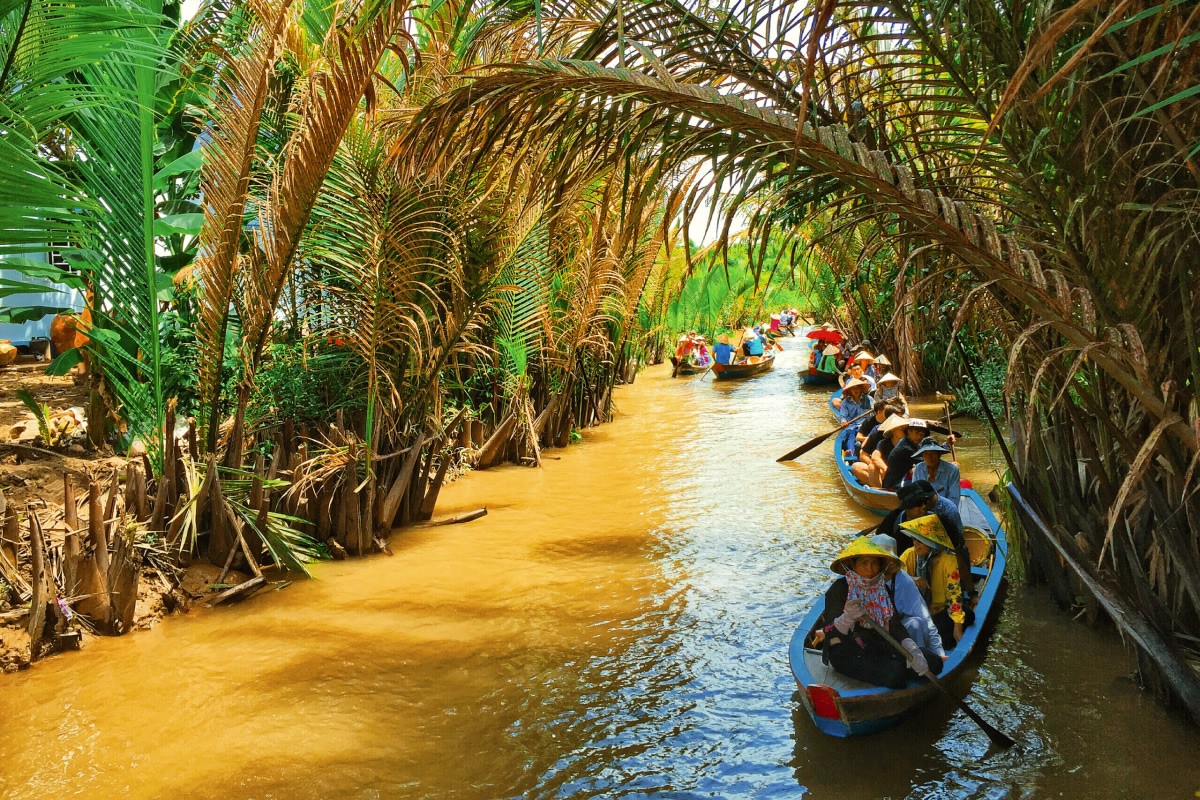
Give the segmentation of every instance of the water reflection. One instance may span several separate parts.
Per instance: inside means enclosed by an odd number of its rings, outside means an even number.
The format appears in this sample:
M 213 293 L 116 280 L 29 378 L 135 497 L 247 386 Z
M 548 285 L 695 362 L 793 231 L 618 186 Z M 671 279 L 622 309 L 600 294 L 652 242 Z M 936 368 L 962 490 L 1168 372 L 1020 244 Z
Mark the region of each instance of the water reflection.
M 819 734 L 796 701 L 785 653 L 791 632 L 828 576 L 827 566 L 851 533 L 876 519 L 848 502 L 831 466 L 829 444 L 786 466 L 773 459 L 831 427 L 824 392 L 800 391 L 795 373 L 804 356 L 793 339 L 772 373 L 741 383 L 672 378 L 657 367 L 617 394 L 621 417 L 540 470 L 504 468 L 472 476 L 443 491 L 441 514 L 489 506 L 491 514 L 469 525 L 404 531 L 393 539 L 396 557 L 321 565 L 320 579 L 256 598 L 243 607 L 169 620 L 151 633 L 91 643 L 84 653 L 49 660 L 26 674 L 0 677 L 0 795 L 5 797 L 486 798 L 688 797 L 761 798 L 1189 797 L 1196 789 L 1197 732 L 1154 706 L 1125 676 L 1130 664 L 1112 639 L 1074 625 L 1034 593 L 1011 589 L 985 661 L 953 687 L 1025 746 L 1021 752 L 990 753 L 988 739 L 948 702 L 934 702 L 903 727 L 867 739 L 840 741 Z M 965 472 L 985 492 L 996 482 L 982 429 L 963 423 L 969 434 L 958 450 Z

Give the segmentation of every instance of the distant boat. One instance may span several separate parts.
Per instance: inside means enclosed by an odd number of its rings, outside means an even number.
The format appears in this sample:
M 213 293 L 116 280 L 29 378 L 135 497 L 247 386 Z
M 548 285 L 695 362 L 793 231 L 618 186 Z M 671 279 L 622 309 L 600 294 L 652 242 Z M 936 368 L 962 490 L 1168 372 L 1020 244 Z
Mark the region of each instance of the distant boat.
M 685 360 L 681 363 L 677 357 L 673 356 L 670 359 L 673 366 L 673 375 L 678 376 L 688 376 L 703 373 L 712 367 L 712 363 L 705 366 L 698 365 L 689 360 Z
M 846 737 L 870 734 L 894 726 L 940 692 L 929 682 L 915 675 L 903 689 L 893 689 L 873 685 L 841 675 L 823 661 L 822 651 L 808 645 L 814 632 L 826 623 L 822 618 L 824 599 L 823 593 L 795 631 L 789 649 L 789 661 L 803 704 L 818 729 L 831 736 Z M 963 672 L 967 659 L 981 644 L 981 630 L 987 622 L 994 619 L 1000 608 L 999 595 L 1006 565 L 1007 542 L 1005 532 L 990 509 L 976 491 L 963 488 L 960 505 L 979 603 L 975 606 L 976 622 L 965 629 L 963 637 L 949 652 L 938 681 L 949 682 Z
M 774 365 L 775 356 L 772 351 L 762 356 L 751 356 L 742 363 L 728 364 L 715 363 L 712 368 L 716 379 L 733 379 L 751 377 L 771 370 Z

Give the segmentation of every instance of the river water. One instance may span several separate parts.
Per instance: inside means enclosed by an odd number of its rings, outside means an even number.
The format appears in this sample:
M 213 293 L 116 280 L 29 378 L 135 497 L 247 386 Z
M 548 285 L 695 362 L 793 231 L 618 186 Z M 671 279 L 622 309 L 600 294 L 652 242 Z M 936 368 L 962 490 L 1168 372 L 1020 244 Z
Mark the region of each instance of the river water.
M 743 382 L 669 378 L 669 368 L 654 367 L 616 395 L 619 419 L 585 435 L 585 444 L 550 453 L 543 470 L 507 467 L 469 476 L 444 490 L 438 515 L 488 506 L 489 516 L 466 525 L 403 530 L 391 539 L 396 556 L 318 565 L 318 579 L 260 595 L 242 605 L 167 619 L 150 632 L 92 642 L 83 653 L 54 657 L 21 674 L 0 676 L 0 796 L 7 798 L 618 798 L 1192 798 L 1200 787 L 1200 733 L 1138 692 L 1116 635 L 1075 625 L 1038 591 L 1011 586 L 986 658 L 956 689 L 1022 744 L 1021 751 L 989 752 L 988 739 L 948 703 L 934 704 L 900 728 L 865 739 L 835 740 L 818 733 L 798 703 L 785 655 L 791 632 L 830 574 L 827 566 L 852 533 L 875 520 L 847 499 L 832 469 L 829 444 L 788 466 L 774 458 L 831 427 L 824 393 L 797 389 L 802 343 L 791 339 L 772 373 Z M 969 427 L 959 459 L 983 492 L 994 484 L 993 460 L 979 429 Z

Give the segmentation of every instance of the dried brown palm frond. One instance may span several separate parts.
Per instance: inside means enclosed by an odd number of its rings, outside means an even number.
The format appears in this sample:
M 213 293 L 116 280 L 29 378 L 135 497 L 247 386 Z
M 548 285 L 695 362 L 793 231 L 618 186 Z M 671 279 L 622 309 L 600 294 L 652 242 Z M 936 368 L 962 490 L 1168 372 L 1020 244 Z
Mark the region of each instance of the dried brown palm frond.
M 281 155 L 282 167 L 270 183 L 243 271 L 245 292 L 241 310 L 247 363 L 253 368 L 259 360 L 281 292 L 295 262 L 302 237 L 322 183 L 342 138 L 372 81 L 377 64 L 395 36 L 405 36 L 401 23 L 408 7 L 403 2 L 384 5 L 377 17 L 366 22 L 345 9 L 339 14 L 321 47 L 325 58 L 304 79 L 304 85 L 294 103 L 298 124 Z
M 244 232 L 243 227 L 257 153 L 260 120 L 267 99 L 292 0 L 262 1 L 245 7 L 248 24 L 244 36 L 223 54 L 223 63 L 214 80 L 211 122 L 200 175 L 205 217 L 197 256 L 192 269 L 204 290 L 200 294 L 199 320 L 196 333 L 201 355 L 199 362 L 199 394 L 211 405 L 207 426 L 208 450 L 215 450 L 219 425 L 219 404 L 217 400 L 230 305 Z

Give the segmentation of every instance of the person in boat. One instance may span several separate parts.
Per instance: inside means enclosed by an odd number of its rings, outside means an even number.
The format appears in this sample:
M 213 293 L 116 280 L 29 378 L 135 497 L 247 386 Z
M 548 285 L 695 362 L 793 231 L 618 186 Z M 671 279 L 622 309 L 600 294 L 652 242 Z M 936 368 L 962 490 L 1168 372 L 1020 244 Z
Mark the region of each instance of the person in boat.
M 741 347 L 743 358 L 748 360 L 750 357 L 755 356 L 761 357 L 764 353 L 764 344 L 763 340 L 753 328 L 747 328 L 743 336 L 743 341 Z
M 852 472 L 863 485 L 873 488 L 882 488 L 882 482 L 887 469 L 887 461 L 894 447 L 906 438 L 909 419 L 896 406 L 889 404 L 884 412 L 885 420 L 877 426 L 859 451 L 866 456 L 851 466 Z
M 904 568 L 888 578 L 890 593 L 897 611 L 901 614 L 902 622 L 909 635 L 923 651 L 931 652 L 944 661 L 947 657 L 939 630 L 931 614 L 926 601 L 914 578 Z M 896 556 L 896 540 L 888 534 L 875 534 L 870 541 Z
M 848 372 L 853 376 L 868 381 L 871 385 L 871 391 L 874 392 L 876 387 L 876 378 L 869 371 L 875 360 L 868 350 L 863 349 L 852 356 L 851 361 L 847 368 Z M 854 368 L 861 367 L 861 372 Z
M 898 541 L 898 548 L 902 553 L 912 545 L 912 541 L 902 523 L 930 514 L 938 517 L 953 547 L 951 551 L 955 556 L 962 579 L 962 592 L 967 601 L 973 601 L 975 593 L 974 579 L 970 569 L 970 556 L 965 542 L 964 525 L 957 505 L 940 496 L 929 481 L 922 479 L 904 485 L 897 491 L 899 507 L 886 515 L 877 530 L 893 536 Z
M 962 638 L 965 627 L 974 623 L 976 615 L 964 596 L 959 565 L 954 553 L 954 547 L 938 514 L 929 514 L 901 523 L 901 527 L 907 532 L 914 544 L 900 556 L 904 567 L 926 599 L 929 611 L 943 641 L 956 642 Z
M 838 374 L 840 370 L 837 364 L 837 357 L 840 353 L 840 349 L 835 345 L 830 344 L 821 351 L 820 359 L 816 367 L 818 371 L 828 373 L 832 375 Z M 815 353 L 818 347 L 814 346 L 813 351 Z
M 921 460 L 914 466 L 912 475 L 913 481 L 928 480 L 939 496 L 948 499 L 957 509 L 961 496 L 960 470 L 958 466 L 951 461 L 945 460 L 941 457 L 951 451 L 947 448 L 941 445 L 931 435 L 922 440 L 915 454 Z
M 887 467 L 881 482 L 881 488 L 895 492 L 899 486 L 908 479 L 909 474 L 916 463 L 920 460 L 915 454 L 922 441 L 928 434 L 928 423 L 922 419 L 909 419 L 905 437 L 896 442 L 887 458 Z
M 813 636 L 813 644 L 824 644 L 828 663 L 843 675 L 872 684 L 897 689 L 902 688 L 916 675 L 938 674 L 943 664 L 939 656 L 924 652 L 909 634 L 888 588 L 888 578 L 901 568 L 901 562 L 894 555 L 864 536 L 854 540 L 831 564 L 831 570 L 842 575 L 826 590 L 823 620 L 827 623 Z M 890 634 L 908 654 L 907 660 L 863 621 L 867 617 Z
M 861 482 L 867 485 L 864 479 L 870 462 L 870 454 L 875 451 L 883 437 L 883 433 L 879 431 L 879 426 L 890 417 L 899 412 L 897 408 L 885 401 L 876 400 L 872 407 L 873 413 L 867 416 L 860 424 L 856 435 L 858 460 L 851 465 L 851 469 Z
M 845 383 L 852 379 L 856 379 L 868 383 L 870 393 L 874 393 L 876 389 L 876 385 L 874 381 L 868 379 L 865 373 L 865 366 L 863 360 L 856 360 L 852 359 L 850 363 L 847 367 L 847 372 L 839 378 L 844 388 Z
M 882 400 L 896 402 L 907 408 L 907 404 L 903 396 L 900 391 L 900 387 L 903 383 L 901 379 L 893 373 L 889 372 L 877 380 L 876 398 Z
M 687 360 L 691 354 L 694 344 L 694 338 L 690 335 L 683 335 L 677 341 L 677 346 L 675 356 L 681 363 Z
M 832 402 L 837 410 L 838 416 L 844 428 L 853 420 L 867 413 L 871 410 L 873 402 L 867 393 L 868 385 L 864 380 L 852 379 L 843 388 L 843 394 L 841 398 L 833 398 Z
M 877 383 L 883 375 L 887 374 L 892 366 L 890 361 L 884 354 L 880 354 L 875 357 L 874 361 L 867 369 L 867 374 L 876 380 Z
M 723 333 L 717 336 L 717 343 L 714 347 L 713 354 L 716 363 L 726 365 L 732 364 L 734 359 L 734 349 L 730 337 L 727 333 Z

